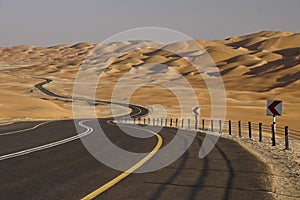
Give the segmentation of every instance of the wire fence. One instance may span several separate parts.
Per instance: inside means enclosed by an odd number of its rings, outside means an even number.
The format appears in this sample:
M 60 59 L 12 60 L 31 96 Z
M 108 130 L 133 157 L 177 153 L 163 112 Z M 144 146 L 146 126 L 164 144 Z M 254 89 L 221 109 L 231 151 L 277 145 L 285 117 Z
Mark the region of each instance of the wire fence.
M 262 123 L 247 122 L 239 121 L 232 121 L 230 120 L 226 121 L 211 119 L 200 118 L 196 120 L 196 119 L 170 118 L 152 118 L 148 117 L 140 118 L 141 117 L 135 118 L 125 117 L 127 118 L 118 118 L 117 121 L 119 123 L 128 123 L 144 125 L 179 128 L 192 130 L 200 130 L 208 132 L 217 132 L 221 134 L 237 135 L 240 137 L 246 136 L 250 138 L 258 136 L 259 141 L 262 141 L 263 137 L 271 138 L 273 147 L 276 145 L 276 138 L 280 137 L 285 139 L 285 148 L 289 150 L 289 140 L 292 139 L 296 140 L 300 140 L 300 130 L 289 129 L 289 126 L 281 127 L 274 125 L 266 125 Z

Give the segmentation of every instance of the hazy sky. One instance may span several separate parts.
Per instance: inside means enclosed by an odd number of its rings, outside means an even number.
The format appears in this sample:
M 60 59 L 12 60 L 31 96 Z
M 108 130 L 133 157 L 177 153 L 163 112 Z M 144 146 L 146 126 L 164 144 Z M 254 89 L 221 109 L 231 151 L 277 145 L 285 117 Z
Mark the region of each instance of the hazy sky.
M 0 42 L 0 46 L 8 46 L 26 44 L 42 46 L 48 46 L 58 44 L 84 42 L 89 42 L 98 43 L 112 35 L 128 29 L 140 27 L 151 26 L 168 28 L 176 30 L 186 34 L 194 38 L 207 40 L 218 39 L 223 39 L 230 36 L 250 33 L 262 30 L 275 30 L 295 32 L 300 32 L 300 0 L 197 0 L 150 0 L 146 1 L 140 0 L 27 0 L 0 0 L 0 29 L 1 33 Z

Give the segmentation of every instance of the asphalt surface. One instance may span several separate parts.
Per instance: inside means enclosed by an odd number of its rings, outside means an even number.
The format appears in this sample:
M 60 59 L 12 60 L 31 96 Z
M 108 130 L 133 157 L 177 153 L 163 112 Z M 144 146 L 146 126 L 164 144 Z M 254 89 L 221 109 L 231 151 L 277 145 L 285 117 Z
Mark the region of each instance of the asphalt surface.
M 271 193 L 271 186 L 266 165 L 233 141 L 221 138 L 208 156 L 203 159 L 199 159 L 198 154 L 205 134 L 198 133 L 196 138 L 186 153 L 169 166 L 154 172 L 136 174 L 132 174 L 96 198 L 97 199 L 218 199 L 224 200 L 229 199 L 273 199 Z M 106 166 L 94 158 L 86 149 L 79 138 L 73 141 L 50 148 L 0 161 L 0 199 L 80 199 L 98 188 L 122 173 Z M 54 142 L 77 135 L 77 131 L 73 120 L 50 122 L 32 130 L 6 135 L 2 133 L 34 127 L 38 122 L 18 123 L 0 127 L 0 156 Z M 99 119 L 99 123 L 109 139 L 120 148 L 133 152 L 150 152 L 157 143 L 157 138 L 153 136 L 148 138 L 138 138 L 127 135 L 118 126 L 106 122 L 110 119 Z M 176 133 L 176 128 L 163 128 L 159 133 L 163 139 L 163 145 L 168 144 L 174 137 Z M 143 115 L 147 113 L 146 109 L 131 104 L 132 111 L 131 115 Z M 139 134 L 150 134 L 146 132 L 128 127 L 127 130 Z M 114 154 L 111 158 L 117 163 L 124 158 Z M 97 131 L 92 131 L 85 139 L 97 137 Z M 110 153 L 105 145 L 98 147 L 101 152 Z M 148 165 L 155 160 L 155 156 L 144 164 Z M 95 128 L 90 122 L 86 120 L 85 125 Z M 140 126 L 145 129 L 152 129 L 152 127 Z M 85 132 L 84 128 L 78 132 Z
M 122 106 L 130 108 L 132 110 L 130 114 L 126 115 L 122 115 L 118 117 L 120 118 L 124 117 L 137 116 L 143 116 L 147 114 L 148 112 L 149 111 L 145 108 L 137 105 L 121 103 L 117 102 L 104 101 L 102 100 L 89 99 L 81 97 L 73 97 L 57 94 L 43 87 L 45 85 L 54 81 L 48 78 L 44 78 L 43 77 L 44 81 L 35 85 L 35 87 L 45 94 L 49 96 L 56 97 L 62 99 L 69 99 L 75 101 L 86 101 L 91 105 L 111 104 L 119 105 Z
M 96 199 L 218 199 L 272 199 L 270 193 L 271 187 L 268 179 L 266 166 L 234 142 L 221 138 L 210 154 L 205 159 L 199 159 L 198 154 L 204 135 L 199 133 L 189 149 L 182 157 L 169 166 L 158 171 L 142 174 L 132 174 L 128 177 L 101 195 Z M 89 154 L 79 139 L 72 142 L 48 149 L 22 156 L 0 161 L 0 199 L 79 199 L 101 186 L 121 173 L 102 164 Z M 49 143 L 77 134 L 73 121 L 59 121 L 46 124 L 34 130 L 0 137 L 1 147 L 1 155 Z M 143 139 L 135 138 L 123 133 L 117 126 L 108 123 L 104 120 L 98 120 L 111 141 L 123 149 L 134 152 L 149 152 L 157 142 L 155 137 Z M 173 128 L 165 128 L 160 132 L 165 146 L 173 138 L 177 131 Z M 118 155 L 111 158 L 119 161 Z M 102 145 L 99 150 L 106 150 Z M 85 137 L 93 137 L 92 134 Z

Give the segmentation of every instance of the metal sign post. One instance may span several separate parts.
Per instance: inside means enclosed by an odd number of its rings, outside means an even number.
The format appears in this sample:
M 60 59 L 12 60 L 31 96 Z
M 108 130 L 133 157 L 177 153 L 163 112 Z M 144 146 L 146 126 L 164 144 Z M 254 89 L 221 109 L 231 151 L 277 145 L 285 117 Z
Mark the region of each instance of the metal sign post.
M 282 101 L 274 100 L 267 100 L 267 104 L 266 115 L 269 116 L 273 116 L 272 131 L 272 145 L 275 146 L 275 142 L 276 128 L 276 117 L 277 115 L 280 116 L 282 115 Z
M 276 115 L 273 115 L 273 122 L 274 130 L 276 133 Z
M 196 106 L 197 107 L 192 107 L 192 113 L 195 117 L 195 128 L 197 131 L 198 127 L 198 116 L 200 116 L 200 107 Z

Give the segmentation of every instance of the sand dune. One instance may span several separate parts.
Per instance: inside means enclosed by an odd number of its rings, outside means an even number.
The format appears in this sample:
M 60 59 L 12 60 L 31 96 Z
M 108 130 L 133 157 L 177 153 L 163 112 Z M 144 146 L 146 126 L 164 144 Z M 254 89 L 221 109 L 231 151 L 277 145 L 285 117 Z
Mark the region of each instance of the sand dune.
M 18 119 L 43 119 L 64 118 L 68 118 L 70 115 L 70 111 L 63 108 L 59 106 L 53 102 L 45 100 L 24 95 L 11 92 L 13 91 L 4 90 L 0 89 L 0 114 L 6 114 L 1 116 L 1 120 Z
M 80 65 L 84 64 L 83 68 L 86 72 L 87 82 L 89 76 L 102 74 L 101 79 L 101 84 L 98 86 L 96 96 L 102 99 L 110 99 L 116 84 L 122 80 L 123 85 L 115 98 L 120 101 L 128 98 L 133 103 L 148 106 L 155 104 L 162 104 L 169 116 L 179 116 L 180 106 L 175 95 L 167 89 L 166 85 L 174 85 L 184 95 L 184 84 L 178 81 L 187 80 L 194 88 L 204 117 L 210 118 L 210 98 L 205 81 L 205 77 L 213 78 L 217 75 L 210 66 L 204 64 L 198 72 L 185 58 L 190 58 L 195 61 L 204 54 L 205 49 L 220 71 L 225 85 L 227 96 L 227 119 L 252 121 L 270 123 L 271 119 L 265 116 L 265 105 L 267 99 L 280 99 L 284 101 L 284 115 L 279 118 L 279 124 L 288 125 L 296 129 L 300 129 L 298 121 L 300 114 L 300 104 L 299 100 L 300 94 L 300 33 L 295 33 L 267 31 L 242 36 L 236 36 L 223 40 L 206 41 L 196 40 L 204 49 L 196 50 L 191 42 L 185 41 L 169 45 L 159 50 L 152 48 L 138 48 L 136 47 L 151 45 L 152 47 L 159 44 L 154 42 L 146 41 L 135 41 L 96 45 L 95 44 L 81 43 L 73 45 L 61 45 L 49 47 L 20 46 L 0 48 L 0 92 L 1 96 L 0 101 L 1 120 L 33 118 L 33 119 L 50 118 L 72 118 L 71 102 L 49 97 L 34 88 L 34 84 L 43 81 L 39 78 L 46 77 L 55 80 L 44 87 L 60 94 L 71 96 L 75 79 Z M 98 116 L 107 116 L 111 114 L 109 106 L 97 105 Z M 130 98 L 125 90 L 137 84 L 142 81 L 144 86 L 137 89 Z M 188 95 L 184 100 L 185 117 L 190 117 L 190 103 Z M 107 69 L 101 68 L 102 64 L 109 61 L 112 57 L 116 58 Z M 118 55 L 123 51 L 127 51 L 129 53 Z M 176 48 L 175 52 L 169 51 Z M 17 101 L 22 98 L 22 103 Z M 88 57 L 89 61 L 84 60 Z

